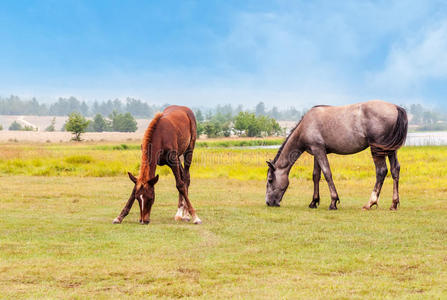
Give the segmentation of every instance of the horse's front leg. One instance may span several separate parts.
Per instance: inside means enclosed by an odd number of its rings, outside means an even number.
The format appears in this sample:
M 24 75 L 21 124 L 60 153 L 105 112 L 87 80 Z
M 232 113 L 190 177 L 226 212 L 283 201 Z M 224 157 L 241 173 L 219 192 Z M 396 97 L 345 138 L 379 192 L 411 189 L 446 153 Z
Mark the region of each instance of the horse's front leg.
M 183 197 L 181 193 L 179 191 L 178 198 L 178 209 L 176 214 L 174 218 L 177 221 L 181 221 L 181 220 L 189 222 L 191 218 L 190 214 L 189 214 L 186 202 Z M 186 175 L 185 170 L 182 166 L 181 163 L 179 166 L 181 175 L 183 181 L 185 181 Z
M 331 203 L 329 207 L 329 210 L 336 210 L 337 208 L 337 203 L 340 202 L 337 191 L 334 184 L 330 167 L 326 152 L 324 149 L 320 148 L 312 148 L 312 152 L 314 155 L 321 169 L 328 184 L 331 196 Z
M 113 220 L 113 224 L 120 224 L 122 221 L 128 214 L 135 200 L 135 188 L 134 188 L 126 204 L 119 215 Z
M 309 205 L 310 208 L 317 208 L 320 202 L 319 188 L 319 184 L 321 177 L 321 169 L 315 156 L 314 158 L 314 162 L 313 177 L 314 189 L 313 198 L 310 204 Z

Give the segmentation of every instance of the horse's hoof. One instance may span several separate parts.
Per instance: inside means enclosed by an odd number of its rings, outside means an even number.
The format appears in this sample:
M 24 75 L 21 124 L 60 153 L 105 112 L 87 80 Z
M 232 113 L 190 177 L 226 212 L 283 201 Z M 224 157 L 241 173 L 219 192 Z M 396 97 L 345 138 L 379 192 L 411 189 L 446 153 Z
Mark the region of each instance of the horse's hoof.
M 392 211 L 397 211 L 397 207 L 391 206 L 390 209 Z
M 330 205 L 329 210 L 337 210 L 337 207 L 335 206 L 331 206 Z
M 150 222 L 150 220 L 143 220 L 145 221 L 140 221 L 140 224 L 143 225 L 148 225 Z
M 202 221 L 200 220 L 201 219 L 196 216 L 194 219 L 193 223 L 199 225 L 197 224 L 202 224 Z
M 181 216 L 177 215 L 174 217 L 175 221 L 179 222 L 180 221 L 183 219 Z
M 369 210 L 370 210 L 370 207 L 365 205 L 365 206 L 362 207 L 362 210 L 366 210 L 364 211 Z
M 115 218 L 112 223 L 115 224 L 121 224 L 121 220 L 119 218 Z
M 185 222 L 190 222 L 191 218 L 188 216 L 186 217 L 182 217 L 181 220 Z
M 309 208 L 316 209 L 314 208 L 318 208 L 319 201 L 317 201 L 313 200 L 309 205 Z

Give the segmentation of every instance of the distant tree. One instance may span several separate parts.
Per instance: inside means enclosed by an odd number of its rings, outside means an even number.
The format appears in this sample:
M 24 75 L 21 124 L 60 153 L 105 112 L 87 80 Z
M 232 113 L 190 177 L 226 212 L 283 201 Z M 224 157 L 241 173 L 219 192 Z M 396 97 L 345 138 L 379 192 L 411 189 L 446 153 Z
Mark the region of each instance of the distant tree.
M 21 124 L 16 121 L 15 121 L 11 123 L 9 127 L 9 130 L 14 131 L 18 131 L 23 130 L 23 128 Z
M 220 115 L 225 116 L 225 118 L 229 119 L 233 117 L 233 109 L 231 105 L 229 104 L 225 104 L 227 105 L 217 105 L 217 107 L 215 109 L 215 115 Z
M 199 122 L 203 122 L 204 120 L 203 114 L 202 113 L 200 109 L 197 109 L 195 113 L 196 121 Z
M 101 114 L 96 114 L 91 125 L 92 127 L 92 131 L 99 132 L 110 131 L 111 127 L 111 122 L 103 117 Z
M 76 112 L 74 112 L 70 114 L 68 119 L 65 125 L 65 130 L 68 131 L 72 132 L 74 136 L 73 140 L 77 141 L 81 141 L 81 134 L 84 133 L 89 125 L 89 121 L 85 119 L 82 115 Z
M 263 102 L 259 102 L 256 106 L 255 111 L 257 116 L 265 115 L 266 114 L 265 109 L 265 104 Z
M 243 111 L 243 107 L 242 105 L 238 105 L 234 111 L 232 112 L 236 115 Z
M 259 129 L 264 135 L 269 136 L 278 135 L 282 133 L 282 130 L 280 126 L 276 120 L 272 118 L 265 116 L 259 116 L 256 121 L 257 121 Z
M 209 138 L 216 137 L 218 136 L 221 131 L 218 123 L 214 120 L 210 120 L 203 123 L 203 131 Z
M 83 101 L 80 106 L 80 111 L 82 115 L 87 116 L 89 115 L 89 108 L 87 104 Z
M 234 128 L 239 132 L 239 135 L 245 135 L 250 137 L 259 136 L 261 132 L 260 127 L 259 129 L 259 124 L 257 123 L 256 116 L 254 113 L 246 112 L 240 112 L 235 118 Z
M 204 123 L 202 122 L 197 122 L 197 137 L 200 137 L 200 135 L 204 134 Z
M 134 117 L 129 113 L 122 114 L 115 111 L 110 115 L 110 119 L 112 120 L 112 129 L 113 131 L 124 132 L 135 132 L 137 129 L 137 123 Z
M 141 117 L 149 117 L 153 115 L 153 109 L 146 103 L 138 99 L 128 98 L 126 100 L 126 106 L 125 110 L 130 113 L 134 116 Z
M 54 116 L 50 124 L 45 130 L 45 131 L 50 132 L 54 132 L 55 130 L 55 126 L 56 120 Z
M 16 96 L 12 95 L 7 98 L 0 98 L 0 114 L 9 115 L 43 115 L 48 114 L 48 110 L 45 104 L 39 104 L 37 100 L 33 97 L 32 100 L 23 100 Z
M 50 115 L 65 116 L 70 114 L 73 112 L 82 112 L 81 106 L 82 106 L 81 102 L 77 99 L 74 97 L 71 97 L 67 98 L 59 98 L 57 102 L 52 104 L 50 107 L 49 111 Z
M 282 132 L 281 128 L 275 119 L 265 116 L 257 116 L 253 113 L 247 112 L 241 112 L 235 117 L 234 124 L 234 128 L 239 135 L 245 135 L 249 137 L 261 136 L 266 135 L 266 136 L 277 135 L 281 134 Z
M 205 116 L 205 120 L 210 120 L 213 116 L 213 115 L 212 111 L 208 110 L 210 111 L 207 111 Z
M 277 120 L 278 119 L 280 118 L 280 114 L 277 107 L 275 105 L 270 111 L 268 115 L 273 118 Z

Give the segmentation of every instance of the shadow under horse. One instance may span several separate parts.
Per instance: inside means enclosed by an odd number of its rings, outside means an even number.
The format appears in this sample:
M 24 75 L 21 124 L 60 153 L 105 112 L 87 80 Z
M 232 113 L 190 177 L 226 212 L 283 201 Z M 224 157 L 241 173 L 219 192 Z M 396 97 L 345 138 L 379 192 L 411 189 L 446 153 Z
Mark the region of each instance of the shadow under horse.
M 285 140 L 273 161 L 266 161 L 269 167 L 267 176 L 266 199 L 266 204 L 270 206 L 279 206 L 285 192 L 289 184 L 289 173 L 294 163 L 300 156 L 305 151 L 314 156 L 314 164 L 313 175 L 314 189 L 313 198 L 308 207 L 316 209 L 320 202 L 319 189 L 319 183 L 322 171 L 329 186 L 331 198 L 329 209 L 336 210 L 339 197 L 333 181 L 327 154 L 332 153 L 345 155 L 357 153 L 370 147 L 376 171 L 376 182 L 369 201 L 362 208 L 367 210 L 378 204 L 378 200 L 383 183 L 388 171 L 385 158 L 388 157 L 393 181 L 393 194 L 391 210 L 397 210 L 399 203 L 399 181 L 400 165 L 397 158 L 397 150 L 405 143 L 408 127 L 407 114 L 403 108 L 393 104 L 378 100 L 344 106 L 316 106 L 307 112 Z
M 196 139 L 196 120 L 194 114 L 189 108 L 182 106 L 169 106 L 161 113 L 157 113 L 149 125 L 145 132 L 141 146 L 142 150 L 141 164 L 139 174 L 137 178 L 129 172 L 128 174 L 134 185 L 132 192 L 126 204 L 119 215 L 114 219 L 113 224 L 119 224 L 127 216 L 136 198 L 140 206 L 140 224 L 149 224 L 151 209 L 155 199 L 154 185 L 157 183 L 159 176 L 155 174 L 157 165 L 168 165 L 174 174 L 179 195 L 178 200 L 178 209 L 174 219 L 188 221 L 192 218 L 195 224 L 200 224 L 201 222 L 190 202 L 188 195 L 188 191 L 190 183 L 190 167 L 192 160 Z M 180 158 L 183 155 L 184 165 L 183 167 Z

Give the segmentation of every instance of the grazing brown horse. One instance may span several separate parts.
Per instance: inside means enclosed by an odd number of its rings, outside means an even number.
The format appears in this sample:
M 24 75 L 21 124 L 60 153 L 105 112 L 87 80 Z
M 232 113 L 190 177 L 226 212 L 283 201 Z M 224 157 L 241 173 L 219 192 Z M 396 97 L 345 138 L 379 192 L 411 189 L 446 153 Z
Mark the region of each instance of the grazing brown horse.
M 159 176 L 155 174 L 157 165 L 168 165 L 174 174 L 179 195 L 178 202 L 178 210 L 174 220 L 182 220 L 189 221 L 192 215 L 194 224 L 200 224 L 201 222 L 190 202 L 188 195 L 188 190 L 190 183 L 190 173 L 189 171 L 196 139 L 196 122 L 194 114 L 189 108 L 182 106 L 169 106 L 161 113 L 157 113 L 149 125 L 145 132 L 142 143 L 142 154 L 140 170 L 137 179 L 129 171 L 128 176 L 135 184 L 128 201 L 118 217 L 114 219 L 113 224 L 120 224 L 126 215 L 127 216 L 135 200 L 139 201 L 140 209 L 140 224 L 148 224 L 150 221 L 150 212 L 155 199 L 154 186 L 157 183 Z M 180 158 L 183 154 L 184 166 L 182 166 Z
M 394 182 L 391 210 L 396 210 L 399 203 L 399 195 L 398 188 L 400 168 L 396 152 L 405 142 L 408 124 L 406 112 L 403 108 L 383 101 L 376 100 L 362 103 L 344 106 L 318 106 L 314 107 L 304 115 L 302 119 L 291 132 L 280 148 L 273 161 L 268 161 L 268 168 L 266 195 L 266 204 L 270 206 L 279 206 L 283 196 L 289 184 L 288 176 L 291 168 L 300 155 L 305 151 L 314 156 L 314 166 L 313 175 L 314 189 L 313 198 L 309 206 L 311 208 L 316 208 L 320 201 L 319 190 L 319 183 L 322 171 L 329 186 L 331 197 L 331 203 L 329 209 L 336 210 L 339 199 L 332 177 L 327 154 L 332 153 L 347 155 L 356 153 L 370 147 L 376 170 L 376 182 L 369 201 L 362 207 L 367 210 L 378 203 L 378 199 L 383 183 L 388 171 L 385 157 L 389 158 L 392 177 Z

